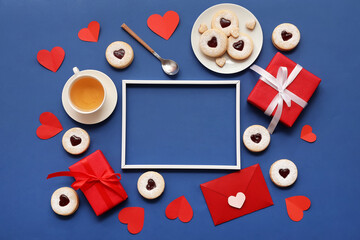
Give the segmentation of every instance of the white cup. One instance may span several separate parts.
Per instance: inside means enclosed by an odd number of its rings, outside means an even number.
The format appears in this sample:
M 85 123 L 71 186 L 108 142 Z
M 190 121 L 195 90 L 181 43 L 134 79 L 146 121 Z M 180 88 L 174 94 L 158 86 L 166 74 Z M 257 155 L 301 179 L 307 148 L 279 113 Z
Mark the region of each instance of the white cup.
M 81 71 L 76 67 L 73 68 L 74 75 L 69 78 L 68 81 L 69 86 L 67 90 L 67 95 L 69 104 L 73 110 L 81 114 L 91 114 L 96 112 L 101 109 L 101 108 L 104 104 L 106 97 L 106 90 L 104 86 L 100 80 L 99 81 L 98 77 L 93 74 L 90 74 L 85 71 Z M 100 84 L 104 94 L 101 104 L 95 108 L 92 108 L 88 110 L 81 108 L 73 102 L 73 101 L 72 97 L 71 97 L 74 85 L 80 80 L 86 79 L 84 78 L 88 78 L 96 80 Z M 92 97 L 90 92 L 87 92 L 85 89 L 81 94 L 82 96 L 86 96 L 87 101 L 88 100 Z

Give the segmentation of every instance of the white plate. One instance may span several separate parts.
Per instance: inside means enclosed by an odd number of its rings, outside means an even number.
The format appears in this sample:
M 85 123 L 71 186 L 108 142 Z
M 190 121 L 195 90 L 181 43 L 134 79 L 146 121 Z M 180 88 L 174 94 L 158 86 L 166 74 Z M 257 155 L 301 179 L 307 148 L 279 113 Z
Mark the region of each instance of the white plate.
M 95 124 L 103 121 L 109 117 L 112 113 L 116 107 L 117 101 L 118 96 L 116 87 L 112 80 L 105 74 L 99 71 L 93 70 L 82 70 L 81 73 L 95 76 L 101 82 L 105 88 L 107 94 L 106 99 L 103 105 L 99 110 L 94 113 L 90 114 L 81 114 L 72 109 L 69 103 L 69 100 L 66 94 L 70 84 L 70 80 L 74 77 L 74 75 L 68 80 L 63 89 L 62 96 L 62 103 L 65 110 L 70 117 L 74 120 L 80 123 L 85 124 Z
M 239 72 L 249 67 L 257 58 L 260 53 L 262 47 L 263 41 L 263 35 L 261 27 L 259 22 L 253 14 L 245 8 L 235 4 L 230 4 L 226 3 L 224 4 L 219 4 L 211 7 L 207 9 L 198 17 L 193 26 L 191 34 L 191 42 L 193 51 L 198 60 L 207 68 L 215 72 L 225 74 L 230 74 Z M 237 16 L 239 20 L 239 27 L 240 31 L 249 35 L 252 39 L 254 44 L 254 48 L 252 53 L 250 57 L 244 60 L 235 60 L 229 57 L 227 53 L 223 56 L 226 58 L 226 63 L 221 69 L 215 62 L 215 58 L 208 57 L 202 53 L 199 47 L 200 35 L 198 31 L 200 24 L 206 24 L 210 28 L 213 15 L 220 10 L 230 10 L 234 12 Z M 253 19 L 256 21 L 256 27 L 251 31 L 245 27 L 246 22 Z

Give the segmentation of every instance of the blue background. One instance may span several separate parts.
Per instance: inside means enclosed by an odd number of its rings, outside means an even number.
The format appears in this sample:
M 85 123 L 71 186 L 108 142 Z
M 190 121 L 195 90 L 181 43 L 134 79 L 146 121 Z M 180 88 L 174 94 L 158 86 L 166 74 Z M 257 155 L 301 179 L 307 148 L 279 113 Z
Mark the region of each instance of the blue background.
M 256 63 L 264 68 L 277 51 L 271 43 L 271 32 L 279 23 L 290 22 L 298 26 L 301 32 L 301 41 L 297 48 L 286 55 L 322 79 L 322 83 L 293 127 L 278 126 L 268 149 L 260 154 L 251 154 L 241 143 L 243 169 L 259 162 L 274 202 L 272 206 L 218 226 L 214 227 L 199 185 L 228 173 L 227 171 L 159 171 L 167 181 L 164 194 L 155 201 L 146 201 L 137 193 L 136 182 L 143 170 L 124 171 L 120 170 L 121 122 L 121 100 L 110 118 L 100 124 L 89 126 L 79 124 L 68 117 L 61 105 L 61 91 L 66 81 L 72 74 L 72 68 L 100 70 L 112 78 L 121 97 L 121 79 L 128 79 L 241 79 L 241 135 L 246 127 L 253 124 L 267 125 L 271 119 L 245 101 L 259 76 L 249 70 L 228 76 L 213 73 L 202 66 L 194 56 L 190 43 L 190 32 L 195 19 L 208 7 L 223 2 L 214 0 L 200 1 L 98 1 L 50 1 L 0 0 L 0 81 L 1 125 L 0 138 L 1 165 L 0 170 L 0 239 L 116 239 L 125 238 L 148 239 L 225 239 L 232 238 L 255 239 L 358 239 L 360 234 L 359 225 L 360 204 L 359 173 L 359 92 L 360 82 L 358 78 L 359 64 L 359 1 L 306 0 L 298 1 L 283 0 L 229 1 L 248 8 L 260 21 L 264 35 L 263 49 Z M 62 133 L 76 125 L 88 131 L 92 140 L 88 154 L 100 148 L 114 169 L 122 174 L 122 183 L 130 199 L 97 218 L 80 191 L 80 207 L 74 215 L 66 218 L 58 216 L 50 209 L 50 195 L 58 188 L 72 184 L 72 179 L 67 177 L 45 180 L 48 173 L 64 170 L 84 156 L 72 157 L 64 151 L 61 144 Z M 298 180 L 291 188 L 279 189 L 270 182 L 268 171 L 272 163 L 280 158 L 288 158 L 294 161 L 299 171 Z M 104 57 L 106 47 L 115 40 L 122 40 L 131 44 L 135 52 L 135 59 L 131 66 L 124 70 L 116 70 L 110 67 Z M 167 41 L 154 34 L 146 25 L 147 18 L 154 13 L 163 14 L 169 10 L 176 10 L 180 16 L 180 24 L 171 38 Z M 157 60 L 119 27 L 124 21 L 162 56 L 175 59 L 182 68 L 175 78 L 169 78 L 163 73 Z M 145 207 L 145 218 L 144 229 L 137 235 L 130 235 L 125 226 L 118 221 L 117 216 L 121 209 L 130 206 Z M 65 131 L 48 140 L 40 140 L 35 134 L 40 113 L 50 110 L 59 118 Z M 164 211 L 169 202 L 184 194 L 194 210 L 194 218 L 188 223 L 166 219 Z M 64 62 L 56 74 L 37 64 L 36 55 L 40 49 L 51 49 L 55 46 L 62 46 L 66 53 Z M 295 195 L 305 195 L 311 199 L 312 205 L 300 222 L 292 222 L 287 215 L 284 199 Z M 98 43 L 81 42 L 76 33 L 94 19 L 102 25 Z M 310 124 L 319 139 L 312 144 L 303 141 L 298 137 L 304 124 Z

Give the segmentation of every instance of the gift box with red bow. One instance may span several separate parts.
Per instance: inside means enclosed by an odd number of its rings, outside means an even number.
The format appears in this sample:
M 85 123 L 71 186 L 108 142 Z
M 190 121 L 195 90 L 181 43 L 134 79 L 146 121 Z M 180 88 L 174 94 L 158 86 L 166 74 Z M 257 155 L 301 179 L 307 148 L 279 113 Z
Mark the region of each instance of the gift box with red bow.
M 97 216 L 102 214 L 127 199 L 127 195 L 120 182 L 120 173 L 114 173 L 114 171 L 100 150 L 98 150 L 69 167 L 70 171 L 59 172 L 53 173 L 48 175 L 48 178 L 63 176 L 71 176 L 75 178 L 75 182 L 71 185 L 75 190 L 80 189 L 84 194 Z
M 256 65 L 251 66 L 251 69 L 260 74 L 261 76 L 259 80 L 250 94 L 247 100 L 249 102 L 257 107 L 273 118 L 268 128 L 269 132 L 272 133 L 279 121 L 289 127 L 292 126 L 306 105 L 321 81 L 322 80 L 280 53 L 278 52 L 273 58 L 265 70 Z

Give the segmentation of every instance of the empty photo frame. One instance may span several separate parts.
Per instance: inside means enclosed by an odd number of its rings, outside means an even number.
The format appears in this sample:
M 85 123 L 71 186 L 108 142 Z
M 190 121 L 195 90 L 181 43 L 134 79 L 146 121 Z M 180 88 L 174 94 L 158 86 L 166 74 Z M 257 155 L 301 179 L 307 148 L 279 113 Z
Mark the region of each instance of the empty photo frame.
M 240 80 L 212 81 L 178 80 L 171 81 L 165 80 L 123 80 L 122 85 L 122 132 L 121 169 L 202 169 L 237 170 L 241 169 L 240 156 Z M 210 149 L 214 154 L 207 153 L 209 158 L 203 158 L 201 162 L 190 160 L 181 162 L 181 158 L 167 162 L 168 157 L 162 157 L 164 152 L 169 152 L 169 148 L 178 153 L 188 153 L 195 158 L 202 152 L 197 149 L 205 150 Z M 163 136 L 168 136 L 169 128 L 174 129 L 176 137 L 168 148 L 162 147 L 155 149 L 158 140 L 163 140 L 166 145 L 171 138 L 162 139 Z M 190 143 L 186 140 L 189 134 L 188 129 L 193 129 L 198 137 L 203 137 L 204 142 L 198 140 Z M 201 122 L 202 114 L 209 109 L 221 110 L 218 112 L 204 114 L 207 118 Z M 174 127 L 171 122 L 171 118 L 178 120 L 177 116 L 184 122 L 184 129 L 182 122 Z M 221 161 L 225 158 L 230 159 L 230 163 L 226 164 Z M 217 122 L 213 123 L 209 116 L 214 116 Z M 214 104 L 202 108 L 201 104 L 209 104 Z M 203 131 L 204 121 L 209 123 Z M 225 103 L 231 106 L 224 110 L 225 114 L 221 111 L 226 108 Z M 186 149 L 178 149 L 184 145 L 188 145 Z M 142 156 L 134 162 L 137 154 Z M 181 138 L 180 144 L 176 141 Z M 144 116 L 150 120 L 144 120 Z M 152 154 L 152 148 L 156 154 Z M 194 99 L 199 101 L 190 102 Z M 186 135 L 183 139 L 181 134 Z M 159 119 L 165 123 L 158 122 Z M 214 136 L 213 132 L 219 134 Z M 181 115 L 176 115 L 178 111 Z M 142 161 L 145 157 L 147 161 Z M 153 144 L 155 146 L 147 146 Z

